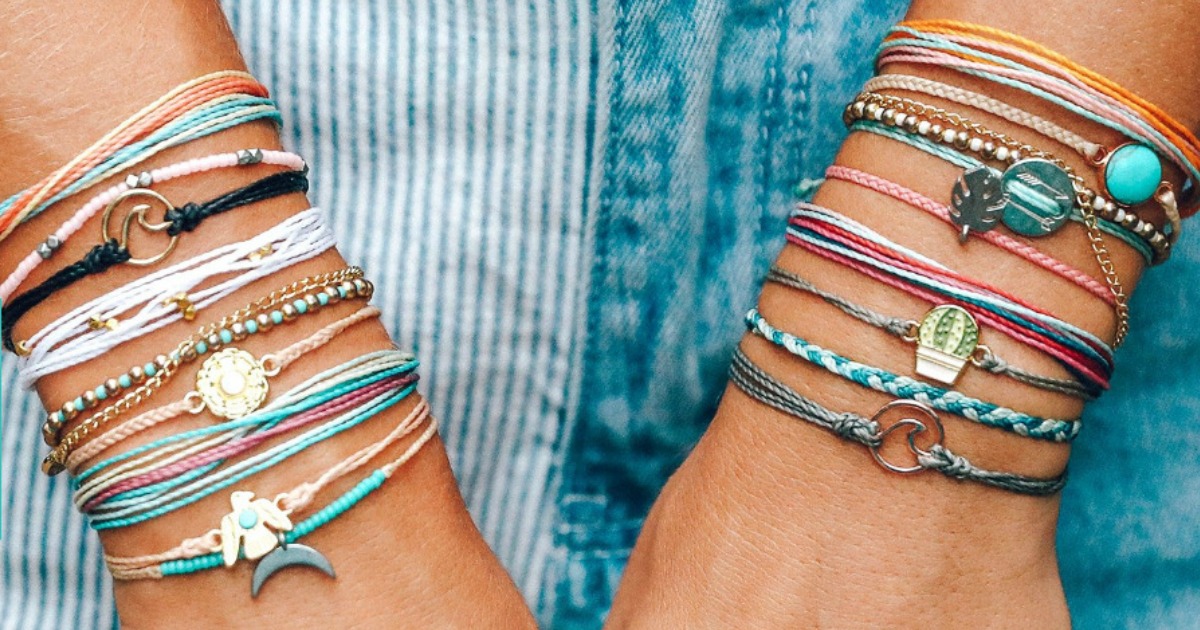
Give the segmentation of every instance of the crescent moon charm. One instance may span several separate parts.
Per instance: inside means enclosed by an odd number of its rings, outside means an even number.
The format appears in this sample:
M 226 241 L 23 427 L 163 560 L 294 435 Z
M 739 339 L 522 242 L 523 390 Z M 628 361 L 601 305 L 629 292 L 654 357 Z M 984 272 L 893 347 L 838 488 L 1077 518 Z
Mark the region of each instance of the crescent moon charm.
M 336 574 L 329 560 L 316 550 L 305 545 L 295 543 L 284 545 L 281 540 L 280 546 L 263 557 L 257 564 L 252 577 L 251 593 L 252 597 L 256 598 L 265 582 L 276 573 L 286 568 L 294 566 L 306 566 L 319 570 L 332 578 L 336 579 Z

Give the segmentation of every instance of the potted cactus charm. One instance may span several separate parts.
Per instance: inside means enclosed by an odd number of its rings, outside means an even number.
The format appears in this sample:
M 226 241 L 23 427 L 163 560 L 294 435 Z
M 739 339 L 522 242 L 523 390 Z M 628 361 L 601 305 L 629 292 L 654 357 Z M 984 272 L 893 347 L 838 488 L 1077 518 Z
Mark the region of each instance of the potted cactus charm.
M 918 375 L 952 386 L 979 344 L 979 328 L 971 314 L 964 309 L 953 305 L 942 305 L 934 308 L 926 314 L 919 325 L 917 333 L 916 370 Z

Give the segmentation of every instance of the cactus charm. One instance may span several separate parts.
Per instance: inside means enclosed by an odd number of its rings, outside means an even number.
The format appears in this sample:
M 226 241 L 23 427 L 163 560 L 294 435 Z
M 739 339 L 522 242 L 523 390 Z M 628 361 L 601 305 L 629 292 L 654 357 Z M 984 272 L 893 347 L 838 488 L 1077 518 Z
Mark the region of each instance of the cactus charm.
M 918 327 L 917 332 L 916 371 L 918 375 L 949 385 L 953 385 L 976 349 L 979 341 L 979 328 L 971 313 L 955 305 L 942 305 L 934 308 L 925 315 Z

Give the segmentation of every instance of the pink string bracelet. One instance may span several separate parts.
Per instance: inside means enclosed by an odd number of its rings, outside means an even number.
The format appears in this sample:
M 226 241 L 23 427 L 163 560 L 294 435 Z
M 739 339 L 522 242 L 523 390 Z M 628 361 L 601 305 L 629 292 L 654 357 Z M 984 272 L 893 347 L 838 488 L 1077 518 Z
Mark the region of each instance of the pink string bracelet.
M 1115 304 L 1114 296 L 1105 285 L 1088 274 L 1050 256 L 1025 243 L 998 231 L 989 231 L 976 234 L 993 245 L 1035 264 L 1079 286 L 1111 306 Z M 906 203 L 937 217 L 948 224 L 953 224 L 949 207 L 904 186 L 881 177 L 848 166 L 834 165 L 827 169 L 826 178 L 855 184 Z
M 40 264 L 47 260 L 94 216 L 108 205 L 118 203 L 132 192 L 147 189 L 155 184 L 186 176 L 218 169 L 263 164 L 282 166 L 295 171 L 307 170 L 306 162 L 298 155 L 288 152 L 258 149 L 244 149 L 236 152 L 201 157 L 137 174 L 131 174 L 123 181 L 98 194 L 89 201 L 33 251 L 24 258 L 0 287 L 0 301 L 6 301 Z

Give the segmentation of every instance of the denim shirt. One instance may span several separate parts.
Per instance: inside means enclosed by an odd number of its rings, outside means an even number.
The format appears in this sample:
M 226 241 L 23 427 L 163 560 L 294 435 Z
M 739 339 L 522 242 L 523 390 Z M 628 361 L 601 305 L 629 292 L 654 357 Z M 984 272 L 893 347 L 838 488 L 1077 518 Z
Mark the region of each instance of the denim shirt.
M 313 203 L 326 209 L 349 259 L 368 268 L 389 331 L 423 358 L 424 390 L 443 422 L 446 443 L 466 500 L 486 536 L 547 628 L 599 628 L 644 517 L 662 485 L 701 434 L 715 410 L 731 351 L 742 333 L 740 316 L 755 300 L 763 274 L 783 243 L 784 222 L 797 191 L 822 176 L 845 134 L 839 112 L 871 73 L 873 48 L 905 6 L 880 0 L 765 1 L 573 0 L 525 3 L 423 0 L 408 3 L 224 0 L 250 68 L 272 89 L 285 115 L 284 139 L 312 162 Z M 1169 264 L 1149 273 L 1133 300 L 1133 332 L 1120 352 L 1113 390 L 1087 410 L 1063 504 L 1058 554 L 1077 627 L 1185 627 L 1200 603 L 1196 482 L 1200 464 L 1191 453 L 1199 442 L 1200 309 L 1185 278 L 1200 277 L 1200 242 L 1186 234 Z M 70 506 L 67 483 L 40 476 L 37 400 L 15 390 L 10 360 L 4 369 L 3 488 L 4 535 L 0 544 L 0 628 L 106 628 L 115 625 L 110 588 L 94 536 Z

